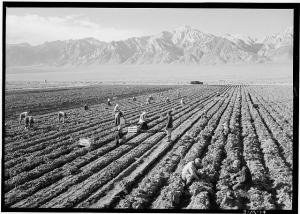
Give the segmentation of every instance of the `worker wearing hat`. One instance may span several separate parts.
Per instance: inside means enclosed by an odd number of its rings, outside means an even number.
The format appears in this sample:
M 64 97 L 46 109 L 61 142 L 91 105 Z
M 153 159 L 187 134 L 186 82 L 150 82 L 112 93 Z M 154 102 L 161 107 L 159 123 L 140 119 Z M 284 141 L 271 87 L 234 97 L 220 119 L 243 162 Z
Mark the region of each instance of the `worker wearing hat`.
M 201 167 L 201 162 L 200 158 L 196 158 L 195 160 L 189 162 L 183 167 L 182 172 L 182 176 L 181 174 L 182 180 L 186 183 L 184 184 L 189 185 L 194 179 L 199 180 L 200 180 L 199 176 L 197 174 L 197 169 L 200 169 Z
M 168 112 L 167 118 L 166 129 L 168 140 L 169 141 L 171 141 L 171 136 L 173 128 L 173 121 L 172 112 L 170 109 Z
M 147 115 L 146 111 L 143 111 L 140 116 L 138 124 L 139 124 L 139 129 L 145 131 L 149 129 L 148 124 L 147 126 L 146 115 Z

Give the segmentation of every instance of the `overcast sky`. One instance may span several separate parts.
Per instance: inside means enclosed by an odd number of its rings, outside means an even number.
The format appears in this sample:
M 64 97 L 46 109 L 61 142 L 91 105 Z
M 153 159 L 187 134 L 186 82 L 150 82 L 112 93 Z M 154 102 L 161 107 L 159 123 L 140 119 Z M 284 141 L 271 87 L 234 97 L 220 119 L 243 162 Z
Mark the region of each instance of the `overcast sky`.
M 293 10 L 279 9 L 280 10 L 262 9 L 166 9 L 162 8 L 158 9 L 118 9 L 96 8 L 8 8 L 6 19 L 6 35 L 7 43 L 11 44 L 27 42 L 34 45 L 47 41 L 73 39 L 77 39 L 91 37 L 104 41 L 120 40 L 135 36 L 150 35 L 158 34 L 162 31 L 166 30 L 170 31 L 181 26 L 188 25 L 204 32 L 216 35 L 233 34 L 247 35 L 261 39 L 268 35 L 280 32 L 293 25 Z

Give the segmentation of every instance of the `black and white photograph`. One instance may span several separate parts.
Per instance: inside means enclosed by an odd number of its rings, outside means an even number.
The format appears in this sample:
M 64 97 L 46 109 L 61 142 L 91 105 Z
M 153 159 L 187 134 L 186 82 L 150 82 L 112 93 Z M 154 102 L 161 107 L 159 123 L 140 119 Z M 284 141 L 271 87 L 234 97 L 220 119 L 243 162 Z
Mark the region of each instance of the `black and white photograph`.
M 298 208 L 298 190 L 299 36 L 299 4 L 217 3 L 164 3 L 44 2 L 3 2 L 2 144 L 1 211 L 76 212 L 205 212 L 264 213 L 296 213 Z

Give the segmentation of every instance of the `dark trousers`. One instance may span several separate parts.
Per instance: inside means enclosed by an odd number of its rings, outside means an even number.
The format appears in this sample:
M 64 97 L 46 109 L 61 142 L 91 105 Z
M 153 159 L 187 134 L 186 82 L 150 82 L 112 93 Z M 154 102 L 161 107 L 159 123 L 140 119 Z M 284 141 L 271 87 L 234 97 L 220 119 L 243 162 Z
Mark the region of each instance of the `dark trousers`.
M 233 190 L 241 189 L 247 191 L 249 190 L 251 186 L 250 182 L 240 182 L 238 183 L 233 186 Z
M 144 122 L 140 124 L 139 129 L 144 131 L 149 129 L 149 128 L 146 122 Z

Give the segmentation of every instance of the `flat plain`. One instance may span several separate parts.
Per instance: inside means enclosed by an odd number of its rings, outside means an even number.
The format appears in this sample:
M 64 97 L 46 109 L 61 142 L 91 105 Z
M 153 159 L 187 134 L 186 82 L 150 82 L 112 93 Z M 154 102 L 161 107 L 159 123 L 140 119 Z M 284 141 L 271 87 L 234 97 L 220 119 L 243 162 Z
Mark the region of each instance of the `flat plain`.
M 4 196 L 5 206 L 13 208 L 67 208 L 156 209 L 292 209 L 293 177 L 293 86 L 247 85 L 234 85 L 146 86 L 111 86 L 92 86 L 67 89 L 49 89 L 48 96 L 38 96 L 39 90 L 25 90 L 11 91 L 5 95 L 5 105 L 6 120 L 4 148 Z M 113 104 L 118 103 L 128 121 L 137 122 L 141 111 L 147 111 L 150 132 L 144 133 L 128 134 L 126 141 L 119 145 L 115 144 L 116 131 L 111 107 L 107 107 L 105 102 L 108 96 L 114 97 Z M 225 194 L 237 181 L 230 167 L 234 160 L 239 160 L 250 169 L 253 182 L 247 193 L 246 200 L 237 190 L 232 207 L 224 207 L 221 201 Z M 184 164 L 198 157 L 202 160 L 203 170 L 200 181 L 193 182 L 191 186 L 185 187 L 181 179 L 181 171 Z M 24 124 L 19 124 L 17 115 L 28 106 L 34 113 L 35 123 L 33 128 L 25 131 Z M 171 141 L 167 141 L 165 132 L 166 112 L 173 109 L 174 127 Z M 78 147 L 78 140 L 83 137 L 92 138 L 94 142 L 89 149 Z M 66 123 L 58 123 L 57 110 L 64 108 L 68 116 Z M 151 94 L 155 100 L 152 104 L 146 104 L 146 99 Z M 89 103 L 89 110 L 83 110 L 83 103 Z M 183 107 L 180 102 L 182 97 L 186 103 Z M 137 101 L 132 101 L 132 96 L 136 96 Z M 170 103 L 164 101 L 169 96 Z M 68 96 L 73 100 L 68 103 Z

